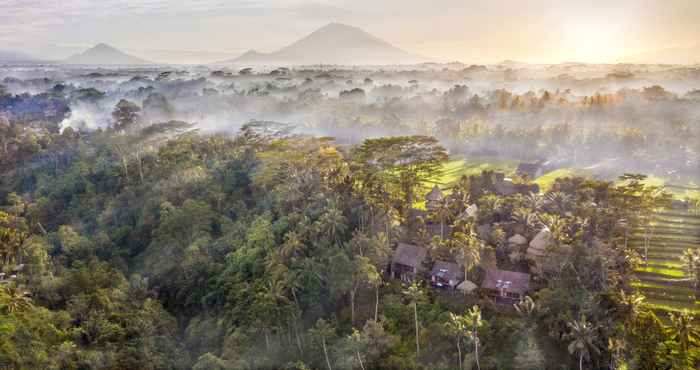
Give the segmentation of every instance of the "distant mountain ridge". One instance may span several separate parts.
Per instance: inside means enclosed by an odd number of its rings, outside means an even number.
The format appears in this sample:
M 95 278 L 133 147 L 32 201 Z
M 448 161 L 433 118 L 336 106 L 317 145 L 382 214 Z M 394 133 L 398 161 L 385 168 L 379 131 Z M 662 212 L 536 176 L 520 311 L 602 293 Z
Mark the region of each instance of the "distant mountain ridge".
M 38 59 L 23 53 L 10 50 L 0 50 L 0 62 L 7 63 L 35 63 L 42 62 Z
M 690 47 L 681 47 L 669 48 L 642 53 L 625 57 L 622 62 L 628 63 L 651 64 L 700 64 L 700 43 Z
M 412 64 L 429 61 L 425 58 L 411 54 L 356 27 L 338 23 L 330 23 L 299 40 L 277 51 L 269 53 L 262 53 L 252 50 L 246 52 L 237 58 L 220 63 L 247 64 L 294 64 L 298 65 L 323 64 L 365 65 L 402 64 Z
M 154 64 L 154 63 L 129 54 L 125 53 L 118 49 L 103 43 L 101 43 L 81 53 L 72 56 L 62 61 L 62 64 L 96 65 L 131 65 Z

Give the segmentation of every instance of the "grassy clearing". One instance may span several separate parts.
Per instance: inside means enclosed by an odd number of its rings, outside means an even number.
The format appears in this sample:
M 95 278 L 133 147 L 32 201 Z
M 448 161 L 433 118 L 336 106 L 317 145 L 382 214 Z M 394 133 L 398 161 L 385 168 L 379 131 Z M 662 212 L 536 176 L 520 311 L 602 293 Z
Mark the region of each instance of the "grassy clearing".
M 421 199 L 412 205 L 416 208 L 425 210 L 425 203 L 422 199 L 436 184 L 448 195 L 451 187 L 456 184 L 463 175 L 469 176 L 481 174 L 482 171 L 500 171 L 509 174 L 514 172 L 519 162 L 499 157 L 474 156 L 472 157 L 455 157 L 443 164 L 440 175 L 435 178 L 424 181 L 419 197 Z
M 534 180 L 540 187 L 542 191 L 545 191 L 551 188 L 551 187 L 558 178 L 571 177 L 585 174 L 584 171 L 577 170 L 570 168 L 562 168 L 555 170 L 551 171 L 541 176 Z
M 434 179 L 429 180 L 426 185 L 430 187 L 436 184 L 442 188 L 445 188 L 455 184 L 464 175 L 468 176 L 477 175 L 486 170 L 495 171 L 501 171 L 507 173 L 513 173 L 519 162 L 499 157 L 474 156 L 476 157 L 456 157 L 447 162 L 443 165 L 442 172 L 440 176 Z
M 682 270 L 665 268 L 661 268 L 652 266 L 648 266 L 646 267 L 642 267 L 636 270 L 642 272 L 652 273 L 668 277 L 675 278 L 684 278 L 685 274 Z

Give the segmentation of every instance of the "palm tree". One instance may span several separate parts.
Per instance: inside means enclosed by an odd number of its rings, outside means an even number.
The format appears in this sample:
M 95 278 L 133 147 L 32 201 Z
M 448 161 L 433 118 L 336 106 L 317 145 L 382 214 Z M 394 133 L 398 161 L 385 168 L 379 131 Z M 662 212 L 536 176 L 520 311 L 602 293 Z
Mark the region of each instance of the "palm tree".
M 420 351 L 419 338 L 419 326 L 418 321 L 417 306 L 418 302 L 424 300 L 424 293 L 422 289 L 414 282 L 413 282 L 410 287 L 403 292 L 404 294 L 409 300 L 413 307 L 414 313 L 415 330 L 416 352 L 416 359 L 418 359 Z
M 366 254 L 374 268 L 376 274 L 372 275 L 369 284 L 374 288 L 375 292 L 374 320 L 376 323 L 378 319 L 379 301 L 379 291 L 383 281 L 382 277 L 384 272 L 385 266 L 387 265 L 391 251 L 384 240 L 385 236 L 382 234 L 370 239 L 369 247 Z
M 0 308 L 6 310 L 8 314 L 19 312 L 32 307 L 32 300 L 28 296 L 27 292 L 22 289 L 15 286 L 6 285 L 0 292 Z
M 293 258 L 304 251 L 305 247 L 301 239 L 297 233 L 293 231 L 287 232 L 284 237 L 284 241 L 281 247 L 281 254 L 284 258 L 289 260 Z
M 598 327 L 593 325 L 587 321 L 585 315 L 583 314 L 579 320 L 567 323 L 567 326 L 571 329 L 567 337 L 572 340 L 568 347 L 569 354 L 573 354 L 577 353 L 579 358 L 579 369 L 583 370 L 583 360 L 590 358 L 591 351 L 598 353 L 600 352 L 594 341 L 597 336 L 596 333 Z
M 317 338 L 321 342 L 324 355 L 328 370 L 332 370 L 331 364 L 329 358 L 327 348 L 327 340 L 335 334 L 335 328 L 329 323 L 323 319 L 319 319 L 316 323 L 314 327 L 311 331 L 311 334 Z
M 622 218 L 617 221 L 616 226 L 618 226 L 624 230 L 624 249 L 627 250 L 628 242 L 629 229 L 630 227 L 629 222 L 627 218 Z
M 697 345 L 700 341 L 700 331 L 693 325 L 694 317 L 687 312 L 685 309 L 683 313 L 677 314 L 669 313 L 672 324 L 668 329 L 671 339 L 676 341 L 679 344 L 682 354 L 686 354 L 691 344 Z
M 356 357 L 359 363 L 361 370 L 365 370 L 364 364 L 360 350 L 363 345 L 363 340 L 362 335 L 357 329 L 353 328 L 351 333 L 348 337 L 351 346 L 355 352 Z
M 474 344 L 475 356 L 476 361 L 477 369 L 480 370 L 479 357 L 479 347 L 480 345 L 478 335 L 478 328 L 483 324 L 481 316 L 481 312 L 480 308 L 476 304 L 466 313 L 466 320 L 471 330 L 468 335 L 472 340 Z
M 608 338 L 608 350 L 611 354 L 611 358 L 610 369 L 615 370 L 620 364 L 622 357 L 622 352 L 625 348 L 626 344 L 625 340 L 622 338 L 614 338 L 610 337 L 612 338 Z
M 303 278 L 297 270 L 284 269 L 284 275 L 277 275 L 284 290 L 290 293 L 294 304 L 294 309 L 290 311 L 289 320 L 296 339 L 297 346 L 299 349 L 300 353 L 303 353 L 303 348 L 300 336 L 299 335 L 299 319 L 302 314 L 302 309 L 296 293 L 303 287 L 301 279 Z
M 688 199 L 688 204 L 689 202 L 690 208 L 689 206 L 691 212 L 696 215 L 700 215 L 700 199 L 696 198 L 692 198 L 694 199 Z
M 520 314 L 527 319 L 531 319 L 535 313 L 537 309 L 537 305 L 531 297 L 526 295 L 523 299 L 519 302 L 513 305 L 516 311 Z
M 465 317 L 449 312 L 449 320 L 445 324 L 446 329 L 449 334 L 455 337 L 458 352 L 459 364 L 460 370 L 463 368 L 462 362 L 461 345 L 462 340 L 467 334 L 469 329 L 468 327 L 469 323 Z
M 350 291 L 351 311 L 351 323 L 354 327 L 355 321 L 355 305 L 357 293 L 361 287 L 367 284 L 376 284 L 378 280 L 380 280 L 379 274 L 374 266 L 366 256 L 355 255 L 352 262 L 353 266 L 352 283 Z
M 543 198 L 538 194 L 534 193 L 531 193 L 525 196 L 525 203 L 528 208 L 534 212 L 539 211 L 541 210 L 545 203 Z
M 517 223 L 523 226 L 527 229 L 534 229 L 538 227 L 540 222 L 535 211 L 527 208 L 516 208 L 513 212 L 512 219 Z
M 444 232 L 444 228 L 445 224 L 453 215 L 451 207 L 450 198 L 448 197 L 444 197 L 438 201 L 437 207 L 435 210 L 435 216 L 439 219 L 440 223 L 440 232 L 441 240 L 445 238 Z
M 454 236 L 454 243 L 457 248 L 456 258 L 458 263 L 464 268 L 464 279 L 467 279 L 467 275 L 468 271 L 480 262 L 482 245 L 476 234 L 471 230 L 465 233 L 457 232 Z
M 700 266 L 700 250 L 690 249 L 691 248 L 684 250 L 680 258 L 683 263 L 686 270 L 686 276 L 692 281 L 695 288 L 698 289 L 698 278 L 697 274 Z
M 645 297 L 637 292 L 630 294 L 625 293 L 624 291 L 620 291 L 618 295 L 618 301 L 620 305 L 619 309 L 622 317 L 623 317 L 628 325 L 634 325 L 636 319 L 639 315 L 641 313 L 642 307 Z
M 374 321 L 377 322 L 378 321 L 379 301 L 379 292 L 380 288 L 383 283 L 382 275 L 381 273 L 377 273 L 371 277 L 369 282 L 371 286 L 375 288 L 375 298 L 374 317 Z
M 328 233 L 332 241 L 339 245 L 339 238 L 347 229 L 347 220 L 341 211 L 335 204 L 331 204 L 326 211 L 321 217 L 322 224 L 325 229 Z
M 573 200 L 572 196 L 566 193 L 556 191 L 548 193 L 545 197 L 545 202 L 547 206 L 553 210 L 558 214 L 564 214 L 572 209 Z
M 266 348 L 269 352 L 270 344 L 270 331 L 275 325 L 279 323 L 285 313 L 288 309 L 289 300 L 285 294 L 285 282 L 282 280 L 276 280 L 274 281 L 268 281 L 261 291 L 256 295 L 255 308 L 259 315 L 260 323 L 263 327 L 266 343 Z
M 557 247 L 558 246 L 569 242 L 569 236 L 567 232 L 569 225 L 567 218 L 559 217 L 558 215 L 542 214 L 541 219 L 542 223 L 548 228 Z

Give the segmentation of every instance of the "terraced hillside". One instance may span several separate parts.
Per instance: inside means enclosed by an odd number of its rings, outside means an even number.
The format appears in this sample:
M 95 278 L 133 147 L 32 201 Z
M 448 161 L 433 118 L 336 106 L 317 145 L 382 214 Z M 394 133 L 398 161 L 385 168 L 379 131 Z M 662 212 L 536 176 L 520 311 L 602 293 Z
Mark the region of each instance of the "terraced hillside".
M 651 222 L 651 228 L 646 231 L 650 237 L 648 245 L 645 252 L 644 240 L 645 230 L 635 230 L 634 236 L 631 241 L 643 257 L 647 252 L 647 265 L 638 269 L 636 275 L 640 281 L 636 284 L 640 290 L 646 297 L 647 304 L 653 308 L 663 311 L 676 311 L 687 309 L 697 314 L 700 313 L 700 302 L 695 296 L 691 283 L 687 278 L 681 259 L 682 252 L 689 248 L 700 248 L 700 216 L 684 211 L 675 209 L 662 211 L 655 214 Z

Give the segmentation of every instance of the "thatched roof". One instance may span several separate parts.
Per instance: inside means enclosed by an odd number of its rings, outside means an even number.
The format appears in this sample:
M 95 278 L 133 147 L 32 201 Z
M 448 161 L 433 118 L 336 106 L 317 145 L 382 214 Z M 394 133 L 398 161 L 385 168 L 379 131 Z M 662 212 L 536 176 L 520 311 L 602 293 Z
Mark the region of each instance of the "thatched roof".
M 456 263 L 441 261 L 436 261 L 433 266 L 431 273 L 432 276 L 436 276 L 445 279 L 449 281 L 457 281 L 460 273 L 460 268 Z
M 530 275 L 525 273 L 502 270 L 494 268 L 487 268 L 485 277 L 481 288 L 493 290 L 500 290 L 503 286 L 506 292 L 516 293 L 521 295 L 530 290 Z
M 444 195 L 443 193 L 438 186 L 439 185 L 435 185 L 432 189 L 425 197 L 426 201 L 439 201 L 443 199 Z
M 534 179 L 538 171 L 541 167 L 541 163 L 520 163 L 516 169 L 516 173 L 521 176 L 526 175 L 531 179 Z
M 457 289 L 466 293 L 469 293 L 473 291 L 477 288 L 477 285 L 472 282 L 468 280 L 465 280 L 457 286 Z
M 399 243 L 399 244 L 394 254 L 392 259 L 392 263 L 400 264 L 402 265 L 409 266 L 420 269 L 422 267 L 422 263 L 425 259 L 427 254 L 427 249 L 419 246 L 403 243 Z

